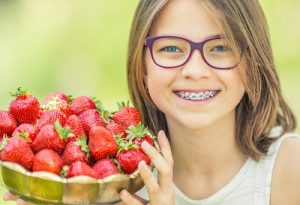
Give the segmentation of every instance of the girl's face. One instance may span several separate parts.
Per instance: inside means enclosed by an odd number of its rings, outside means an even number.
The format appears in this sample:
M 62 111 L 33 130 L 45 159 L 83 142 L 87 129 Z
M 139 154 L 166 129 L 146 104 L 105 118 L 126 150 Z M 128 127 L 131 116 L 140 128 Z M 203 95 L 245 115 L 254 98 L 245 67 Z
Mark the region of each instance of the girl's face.
M 207 127 L 216 124 L 220 124 L 225 125 L 235 120 L 235 108 L 241 100 L 245 90 L 240 74 L 241 65 L 229 70 L 219 70 L 211 67 L 205 63 L 199 50 L 194 50 L 188 62 L 180 67 L 172 68 L 162 68 L 153 62 L 148 47 L 145 54 L 146 76 L 146 81 L 151 98 L 158 108 L 165 113 L 168 124 L 179 127 L 184 127 L 192 129 L 197 129 Z M 195 42 L 199 42 L 214 36 L 222 34 L 220 29 L 209 12 L 195 0 L 171 0 L 157 17 L 154 23 L 149 36 L 161 36 L 163 35 L 180 36 Z M 173 46 L 163 49 L 163 52 L 181 52 L 178 48 Z M 216 48 L 218 52 L 222 52 L 224 48 Z

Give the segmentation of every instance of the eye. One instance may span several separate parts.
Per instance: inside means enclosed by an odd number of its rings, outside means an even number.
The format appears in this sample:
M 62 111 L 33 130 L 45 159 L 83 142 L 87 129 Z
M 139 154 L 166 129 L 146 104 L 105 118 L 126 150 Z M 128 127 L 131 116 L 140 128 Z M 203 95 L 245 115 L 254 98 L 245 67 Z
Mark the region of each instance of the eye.
M 173 53 L 176 52 L 180 52 L 180 49 L 178 47 L 174 46 L 167 46 L 163 48 L 162 47 L 161 51 Z
M 225 45 L 217 45 L 219 46 L 216 46 L 210 50 L 212 51 L 219 52 L 224 52 L 232 50 L 227 46 Z

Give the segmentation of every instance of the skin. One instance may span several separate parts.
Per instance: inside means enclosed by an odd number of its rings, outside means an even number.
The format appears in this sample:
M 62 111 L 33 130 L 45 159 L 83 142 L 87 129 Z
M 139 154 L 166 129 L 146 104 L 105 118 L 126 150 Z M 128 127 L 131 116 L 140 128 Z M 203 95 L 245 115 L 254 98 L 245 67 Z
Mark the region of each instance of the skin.
M 174 160 L 174 181 L 177 186 L 191 197 L 200 199 L 210 195 L 219 189 L 229 181 L 241 167 L 246 158 L 240 152 L 235 145 L 234 136 L 235 107 L 241 99 L 244 93 L 244 88 L 239 73 L 240 67 L 226 71 L 214 69 L 205 64 L 198 51 L 194 51 L 189 62 L 181 67 L 174 69 L 163 69 L 154 64 L 149 54 L 148 50 L 145 57 L 147 69 L 147 83 L 150 95 L 155 104 L 165 113 L 170 133 L 172 151 Z M 222 33 L 210 14 L 195 1 L 172 1 L 159 15 L 152 29 L 151 35 L 175 35 L 182 36 L 197 42 L 202 41 L 211 36 Z M 211 100 L 207 102 L 192 103 L 189 101 L 180 99 L 173 91 L 192 91 L 197 92 L 209 90 L 220 90 L 219 94 Z M 181 176 L 190 176 L 189 180 Z M 199 187 L 194 186 L 196 180 Z M 228 169 L 223 170 L 224 166 L 228 166 Z M 187 10 L 190 15 L 185 15 Z M 207 157 L 212 160 L 207 161 Z M 203 190 L 202 192 L 193 190 Z
M 241 80 L 239 72 L 245 65 L 241 64 L 234 69 L 225 71 L 209 68 L 202 60 L 199 51 L 195 51 L 187 64 L 179 68 L 171 69 L 162 69 L 154 64 L 147 49 L 145 56 L 145 62 L 147 70 L 146 80 L 151 98 L 156 105 L 165 113 L 170 134 L 170 147 L 166 147 L 162 160 L 157 152 L 144 149 L 147 154 L 153 159 L 159 175 L 157 183 L 149 170 L 139 167 L 150 198 L 149 202 L 122 191 L 121 196 L 124 204 L 138 205 L 143 204 L 174 204 L 174 192 L 170 186 L 172 177 L 175 184 L 179 189 L 192 199 L 204 199 L 214 194 L 225 185 L 236 175 L 247 159 L 239 150 L 236 145 L 234 133 L 235 127 L 235 116 L 234 111 L 244 92 L 244 87 Z M 184 37 L 197 42 L 201 41 L 210 36 L 221 32 L 216 23 L 203 7 L 197 1 L 173 0 L 159 14 L 151 30 L 150 36 L 163 35 L 175 35 Z M 300 141 L 293 139 L 287 139 L 283 144 L 276 159 L 271 188 L 271 205 L 288 204 L 300 204 L 298 193 L 300 186 L 300 158 L 294 156 L 300 156 Z M 219 95 L 206 104 L 194 104 L 183 100 L 174 95 L 173 90 L 200 91 L 204 89 L 221 89 Z M 172 150 L 172 159 L 169 158 L 169 150 Z
M 153 63 L 148 49 L 145 55 L 145 62 L 147 69 L 146 77 L 149 93 L 154 103 L 165 113 L 170 134 L 170 144 L 172 148 L 173 165 L 165 159 L 164 165 L 154 163 L 159 173 L 159 182 L 144 178 L 145 181 L 153 181 L 153 183 L 146 185 L 150 198 L 150 204 L 170 204 L 174 204 L 174 195 L 171 186 L 165 193 L 166 187 L 160 180 L 169 180 L 168 185 L 172 183 L 170 177 L 164 174 L 168 172 L 173 176 L 174 182 L 185 194 L 194 199 L 206 198 L 214 193 L 230 181 L 239 170 L 247 158 L 240 152 L 235 143 L 235 109 L 244 94 L 245 89 L 240 76 L 240 66 L 230 70 L 219 70 L 209 67 L 203 60 L 198 50 L 194 51 L 189 61 L 183 66 L 172 69 L 163 69 Z M 173 0 L 165 7 L 158 16 L 151 30 L 150 36 L 163 35 L 175 35 L 184 37 L 196 42 L 200 42 L 214 35 L 221 34 L 221 30 L 207 11 L 195 1 Z M 202 92 L 208 90 L 218 90 L 219 94 L 210 100 L 202 102 L 193 102 L 179 98 L 173 91 L 185 91 Z M 122 198 L 125 204 L 141 204 L 128 195 Z M 169 200 L 161 203 L 161 199 L 166 196 Z M 156 157 L 150 154 L 151 159 Z M 154 190 L 148 187 L 157 187 Z
M 149 146 L 146 142 L 142 144 L 142 149 L 150 157 L 158 172 L 158 182 L 144 163 L 139 163 L 139 169 L 150 198 L 149 202 L 135 195 L 131 195 L 125 189 L 120 192 L 122 204 L 139 205 L 143 204 L 158 205 L 175 205 L 174 192 L 172 186 L 173 182 L 183 192 L 192 199 L 203 199 L 212 195 L 229 182 L 238 172 L 248 157 L 243 155 L 237 147 L 235 140 L 235 108 L 244 94 L 244 89 L 239 72 L 244 68 L 242 64 L 231 70 L 216 70 L 205 64 L 198 50 L 194 52 L 189 62 L 181 67 L 173 69 L 162 69 L 154 64 L 147 49 L 145 56 L 145 62 L 147 69 L 147 73 L 145 77 L 152 100 L 166 115 L 170 135 L 168 140 L 162 131 L 158 133 L 158 139 L 162 154 L 158 153 L 153 147 Z M 172 0 L 161 12 L 154 23 L 150 35 L 178 35 L 197 42 L 201 41 L 210 36 L 222 33 L 216 23 L 203 7 L 195 0 Z M 300 156 L 300 145 L 299 139 L 287 139 L 283 143 L 277 156 L 274 168 L 271 191 L 271 205 L 279 205 L 284 204 L 295 205 L 300 204 L 300 199 L 298 191 L 300 187 Z M 193 103 L 180 99 L 174 94 L 173 90 L 200 91 L 208 89 L 217 89 L 221 92 L 211 100 L 204 103 Z M 3 199 L 10 200 L 17 200 L 18 205 L 29 205 L 30 203 L 25 202 L 6 192 Z

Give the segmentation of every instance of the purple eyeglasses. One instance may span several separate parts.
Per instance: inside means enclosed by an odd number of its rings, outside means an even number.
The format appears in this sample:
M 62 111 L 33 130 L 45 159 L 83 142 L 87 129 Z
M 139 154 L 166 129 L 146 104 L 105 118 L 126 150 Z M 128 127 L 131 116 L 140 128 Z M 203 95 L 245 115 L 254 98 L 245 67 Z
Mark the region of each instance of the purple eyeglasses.
M 150 53 L 153 61 L 157 66 L 164 68 L 174 68 L 182 66 L 188 62 L 194 50 L 197 49 L 200 51 L 202 58 L 207 65 L 213 68 L 218 69 L 230 69 L 236 67 L 239 63 L 241 59 L 245 46 L 241 46 L 241 49 L 235 49 L 231 47 L 221 35 L 214 35 L 200 42 L 194 42 L 188 39 L 182 37 L 176 36 L 152 36 L 146 38 L 145 45 L 150 49 Z

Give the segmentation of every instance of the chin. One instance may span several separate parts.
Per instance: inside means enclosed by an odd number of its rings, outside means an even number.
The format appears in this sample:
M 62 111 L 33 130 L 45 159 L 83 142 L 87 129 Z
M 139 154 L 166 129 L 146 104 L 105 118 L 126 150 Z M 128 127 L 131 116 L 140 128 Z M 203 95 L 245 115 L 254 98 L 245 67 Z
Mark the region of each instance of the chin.
M 178 126 L 188 128 L 186 129 L 195 130 L 204 129 L 209 127 L 213 125 L 214 123 L 214 119 L 206 117 L 202 117 L 197 114 L 197 116 L 189 116 L 178 118 L 177 119 Z

